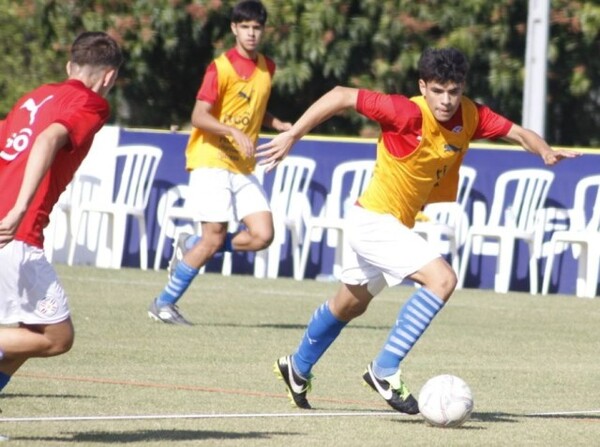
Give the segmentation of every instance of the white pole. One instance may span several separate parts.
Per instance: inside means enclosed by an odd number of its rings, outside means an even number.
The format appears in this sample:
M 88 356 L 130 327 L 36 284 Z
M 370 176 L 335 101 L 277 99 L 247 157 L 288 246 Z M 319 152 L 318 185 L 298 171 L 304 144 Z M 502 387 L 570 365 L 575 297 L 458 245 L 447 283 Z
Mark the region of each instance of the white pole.
M 550 0 L 529 0 L 528 7 L 527 33 L 526 42 L 525 67 L 525 76 L 522 121 L 522 125 L 545 137 L 547 69 Z

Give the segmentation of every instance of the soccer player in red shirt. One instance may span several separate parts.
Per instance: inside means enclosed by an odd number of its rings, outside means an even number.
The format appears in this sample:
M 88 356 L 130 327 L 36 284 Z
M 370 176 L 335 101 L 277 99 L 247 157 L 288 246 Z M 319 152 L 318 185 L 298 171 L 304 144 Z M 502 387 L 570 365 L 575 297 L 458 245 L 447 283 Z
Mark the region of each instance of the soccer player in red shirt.
M 122 53 L 116 41 L 103 32 L 84 32 L 73 41 L 66 69 L 69 78 L 63 82 L 43 85 L 24 95 L 13 107 L 0 126 L 0 248 L 0 323 L 17 326 L 0 328 L 0 391 L 7 384 L 11 377 L 29 358 L 54 356 L 67 352 L 73 344 L 74 334 L 67 297 L 43 251 L 43 229 L 47 226 L 52 208 L 73 177 L 75 172 L 90 149 L 94 136 L 109 118 L 109 104 L 104 97 L 114 85 L 122 59 Z
M 457 280 L 454 270 L 427 241 L 411 230 L 416 214 L 425 204 L 438 201 L 455 201 L 459 168 L 471 140 L 479 138 L 506 139 L 541 157 L 546 165 L 551 166 L 563 159 L 581 155 L 574 152 L 552 150 L 541 137 L 463 96 L 469 64 L 462 53 L 452 48 L 425 50 L 419 62 L 419 86 L 421 95 L 412 98 L 338 86 L 314 103 L 290 129 L 257 148 L 259 157 L 264 157 L 262 163 L 274 166 L 287 155 L 294 143 L 318 124 L 339 112 L 351 108 L 379 123 L 381 128 L 373 177 L 348 217 L 346 231 L 353 254 L 344 266 L 338 293 L 315 311 L 297 350 L 293 355 L 281 357 L 275 364 L 275 371 L 284 381 L 294 404 L 301 408 L 311 408 L 305 396 L 311 387 L 311 370 L 348 322 L 364 313 L 372 299 L 387 286 L 394 286 L 408 278 L 422 285 L 403 306 L 380 352 L 363 374 L 363 380 L 395 410 L 410 414 L 419 413 L 418 404 L 400 377 L 400 364 L 453 293 Z

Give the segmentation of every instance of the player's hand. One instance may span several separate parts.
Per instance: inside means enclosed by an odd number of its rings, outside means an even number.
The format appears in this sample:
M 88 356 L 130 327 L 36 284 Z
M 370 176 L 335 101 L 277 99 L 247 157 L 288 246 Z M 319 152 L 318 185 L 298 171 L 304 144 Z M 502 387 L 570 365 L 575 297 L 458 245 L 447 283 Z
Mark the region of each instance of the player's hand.
M 17 229 L 22 219 L 22 214 L 17 213 L 12 210 L 0 220 L 0 249 L 6 245 L 13 240 Z
M 281 122 L 276 129 L 276 130 L 280 132 L 284 132 L 290 130 L 293 124 L 289 122 Z
M 296 139 L 288 130 L 279 134 L 269 141 L 258 146 L 257 149 L 256 155 L 259 159 L 259 164 L 266 166 L 265 172 L 268 172 L 274 169 L 287 155 L 296 141 Z
M 245 133 L 240 130 L 236 128 L 231 128 L 231 135 L 234 140 L 237 144 L 241 151 L 248 157 L 252 157 L 255 151 L 255 147 L 254 143 Z
M 556 164 L 560 161 L 564 159 L 569 159 L 578 157 L 582 155 L 582 153 L 574 151 L 560 150 L 555 150 L 544 153 L 542 157 L 544 162 L 548 166 L 552 166 Z

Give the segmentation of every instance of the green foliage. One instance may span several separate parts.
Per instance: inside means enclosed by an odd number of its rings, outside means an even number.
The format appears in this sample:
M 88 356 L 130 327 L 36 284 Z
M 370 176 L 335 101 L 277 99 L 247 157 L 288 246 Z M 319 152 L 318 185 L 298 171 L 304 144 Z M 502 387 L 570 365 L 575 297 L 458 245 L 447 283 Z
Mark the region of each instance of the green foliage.
M 266 34 L 262 50 L 276 61 L 277 69 L 270 106 L 271 112 L 292 122 L 317 98 L 332 87 L 339 84 L 411 95 L 418 93 L 416 68 L 421 51 L 428 46 L 455 46 L 467 54 L 472 65 L 467 94 L 520 123 L 523 89 L 527 2 L 472 0 L 264 0 L 269 12 Z M 213 57 L 235 43 L 229 28 L 229 16 L 235 0 L 32 0 L 0 0 L 0 47 L 4 52 L 3 69 L 0 75 L 0 115 L 4 114 L 21 94 L 41 83 L 62 79 L 69 44 L 77 33 L 86 29 L 103 29 L 118 39 L 125 50 L 127 61 L 122 70 L 119 83 L 110 98 L 114 106 L 114 120 L 122 125 L 165 128 L 173 124 L 186 126 L 204 70 Z M 581 0 L 552 0 L 548 73 L 548 139 L 556 145 L 598 145 L 600 60 L 592 57 L 600 47 L 600 4 Z M 350 113 L 323 124 L 317 132 L 356 135 L 369 126 L 367 120 L 356 114 Z

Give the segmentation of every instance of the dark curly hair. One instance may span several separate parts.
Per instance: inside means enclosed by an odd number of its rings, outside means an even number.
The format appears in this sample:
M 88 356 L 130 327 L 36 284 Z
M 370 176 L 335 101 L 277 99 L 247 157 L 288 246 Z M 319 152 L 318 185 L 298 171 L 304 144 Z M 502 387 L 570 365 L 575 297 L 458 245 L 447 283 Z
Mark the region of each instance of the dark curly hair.
M 461 84 L 465 82 L 469 68 L 469 64 L 464 54 L 460 51 L 451 47 L 438 49 L 428 48 L 422 54 L 418 66 L 420 79 L 426 82 L 435 81 L 444 84 L 451 82 Z

